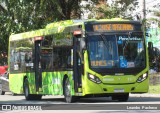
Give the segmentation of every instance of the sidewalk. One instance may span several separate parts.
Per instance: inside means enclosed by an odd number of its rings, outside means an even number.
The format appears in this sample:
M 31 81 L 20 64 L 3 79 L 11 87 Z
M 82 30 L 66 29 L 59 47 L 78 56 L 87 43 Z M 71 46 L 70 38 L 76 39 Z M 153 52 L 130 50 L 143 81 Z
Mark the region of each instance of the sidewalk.
M 137 94 L 131 94 L 130 92 L 129 96 L 134 97 L 160 97 L 160 94 L 151 94 L 147 93 Z

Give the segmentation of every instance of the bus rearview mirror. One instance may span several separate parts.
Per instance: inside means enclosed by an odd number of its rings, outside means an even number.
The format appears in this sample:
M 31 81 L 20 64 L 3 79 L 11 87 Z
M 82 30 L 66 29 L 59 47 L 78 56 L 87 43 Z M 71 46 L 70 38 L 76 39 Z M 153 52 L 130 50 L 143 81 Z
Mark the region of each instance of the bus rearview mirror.
M 85 50 L 86 49 L 86 45 L 85 40 L 84 38 L 81 38 L 80 42 L 80 46 L 82 50 Z
M 149 53 L 148 54 L 150 55 L 150 59 L 153 54 L 153 43 L 152 42 L 148 42 L 148 51 Z

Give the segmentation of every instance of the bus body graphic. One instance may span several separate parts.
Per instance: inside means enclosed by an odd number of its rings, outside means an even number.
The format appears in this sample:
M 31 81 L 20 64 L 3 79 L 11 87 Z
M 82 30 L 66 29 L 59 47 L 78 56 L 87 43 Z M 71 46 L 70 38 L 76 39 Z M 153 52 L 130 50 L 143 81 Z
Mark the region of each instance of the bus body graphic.
M 99 20 L 87 20 L 83 21 L 81 20 L 77 21 L 73 20 L 62 21 L 49 24 L 43 29 L 11 35 L 9 39 L 9 50 L 8 54 L 9 74 L 9 82 L 10 90 L 15 93 L 20 94 L 24 93 L 27 100 L 41 99 L 42 95 L 64 95 L 66 102 L 73 102 L 77 100 L 77 97 L 90 96 L 111 96 L 113 100 L 127 101 L 130 93 L 144 93 L 148 92 L 148 71 L 149 67 L 148 58 L 148 51 L 146 45 L 146 41 L 141 23 L 137 21 L 132 21 L 120 19 L 118 20 L 101 19 Z

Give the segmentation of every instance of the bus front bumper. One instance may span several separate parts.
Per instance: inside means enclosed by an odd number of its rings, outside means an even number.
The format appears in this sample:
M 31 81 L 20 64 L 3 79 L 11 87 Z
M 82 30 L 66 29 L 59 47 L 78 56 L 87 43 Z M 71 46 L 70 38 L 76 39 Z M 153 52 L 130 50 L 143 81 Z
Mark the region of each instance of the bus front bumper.
M 83 95 L 94 94 L 102 94 L 113 93 L 111 94 L 116 93 L 147 93 L 149 88 L 149 79 L 144 80 L 143 82 L 139 83 L 135 82 L 137 83 L 120 84 L 108 84 L 100 83 L 102 84 L 97 84 L 93 82 L 88 80 L 84 87 L 82 88 L 83 94 Z M 87 86 L 88 86 L 90 87 L 85 87 Z

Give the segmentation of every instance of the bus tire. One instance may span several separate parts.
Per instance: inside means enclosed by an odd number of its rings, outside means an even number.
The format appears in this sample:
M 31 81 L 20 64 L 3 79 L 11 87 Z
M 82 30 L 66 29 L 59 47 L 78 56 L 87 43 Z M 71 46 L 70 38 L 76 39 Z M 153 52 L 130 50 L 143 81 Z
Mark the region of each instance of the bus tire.
M 29 85 L 28 80 L 29 79 L 25 78 L 24 83 L 24 93 L 26 100 L 33 100 L 33 96 L 30 94 L 29 93 Z
M 76 97 L 71 95 L 71 89 L 69 88 L 71 88 L 69 79 L 68 76 L 65 80 L 64 85 L 64 94 L 65 100 L 67 103 L 71 103 L 76 101 Z

